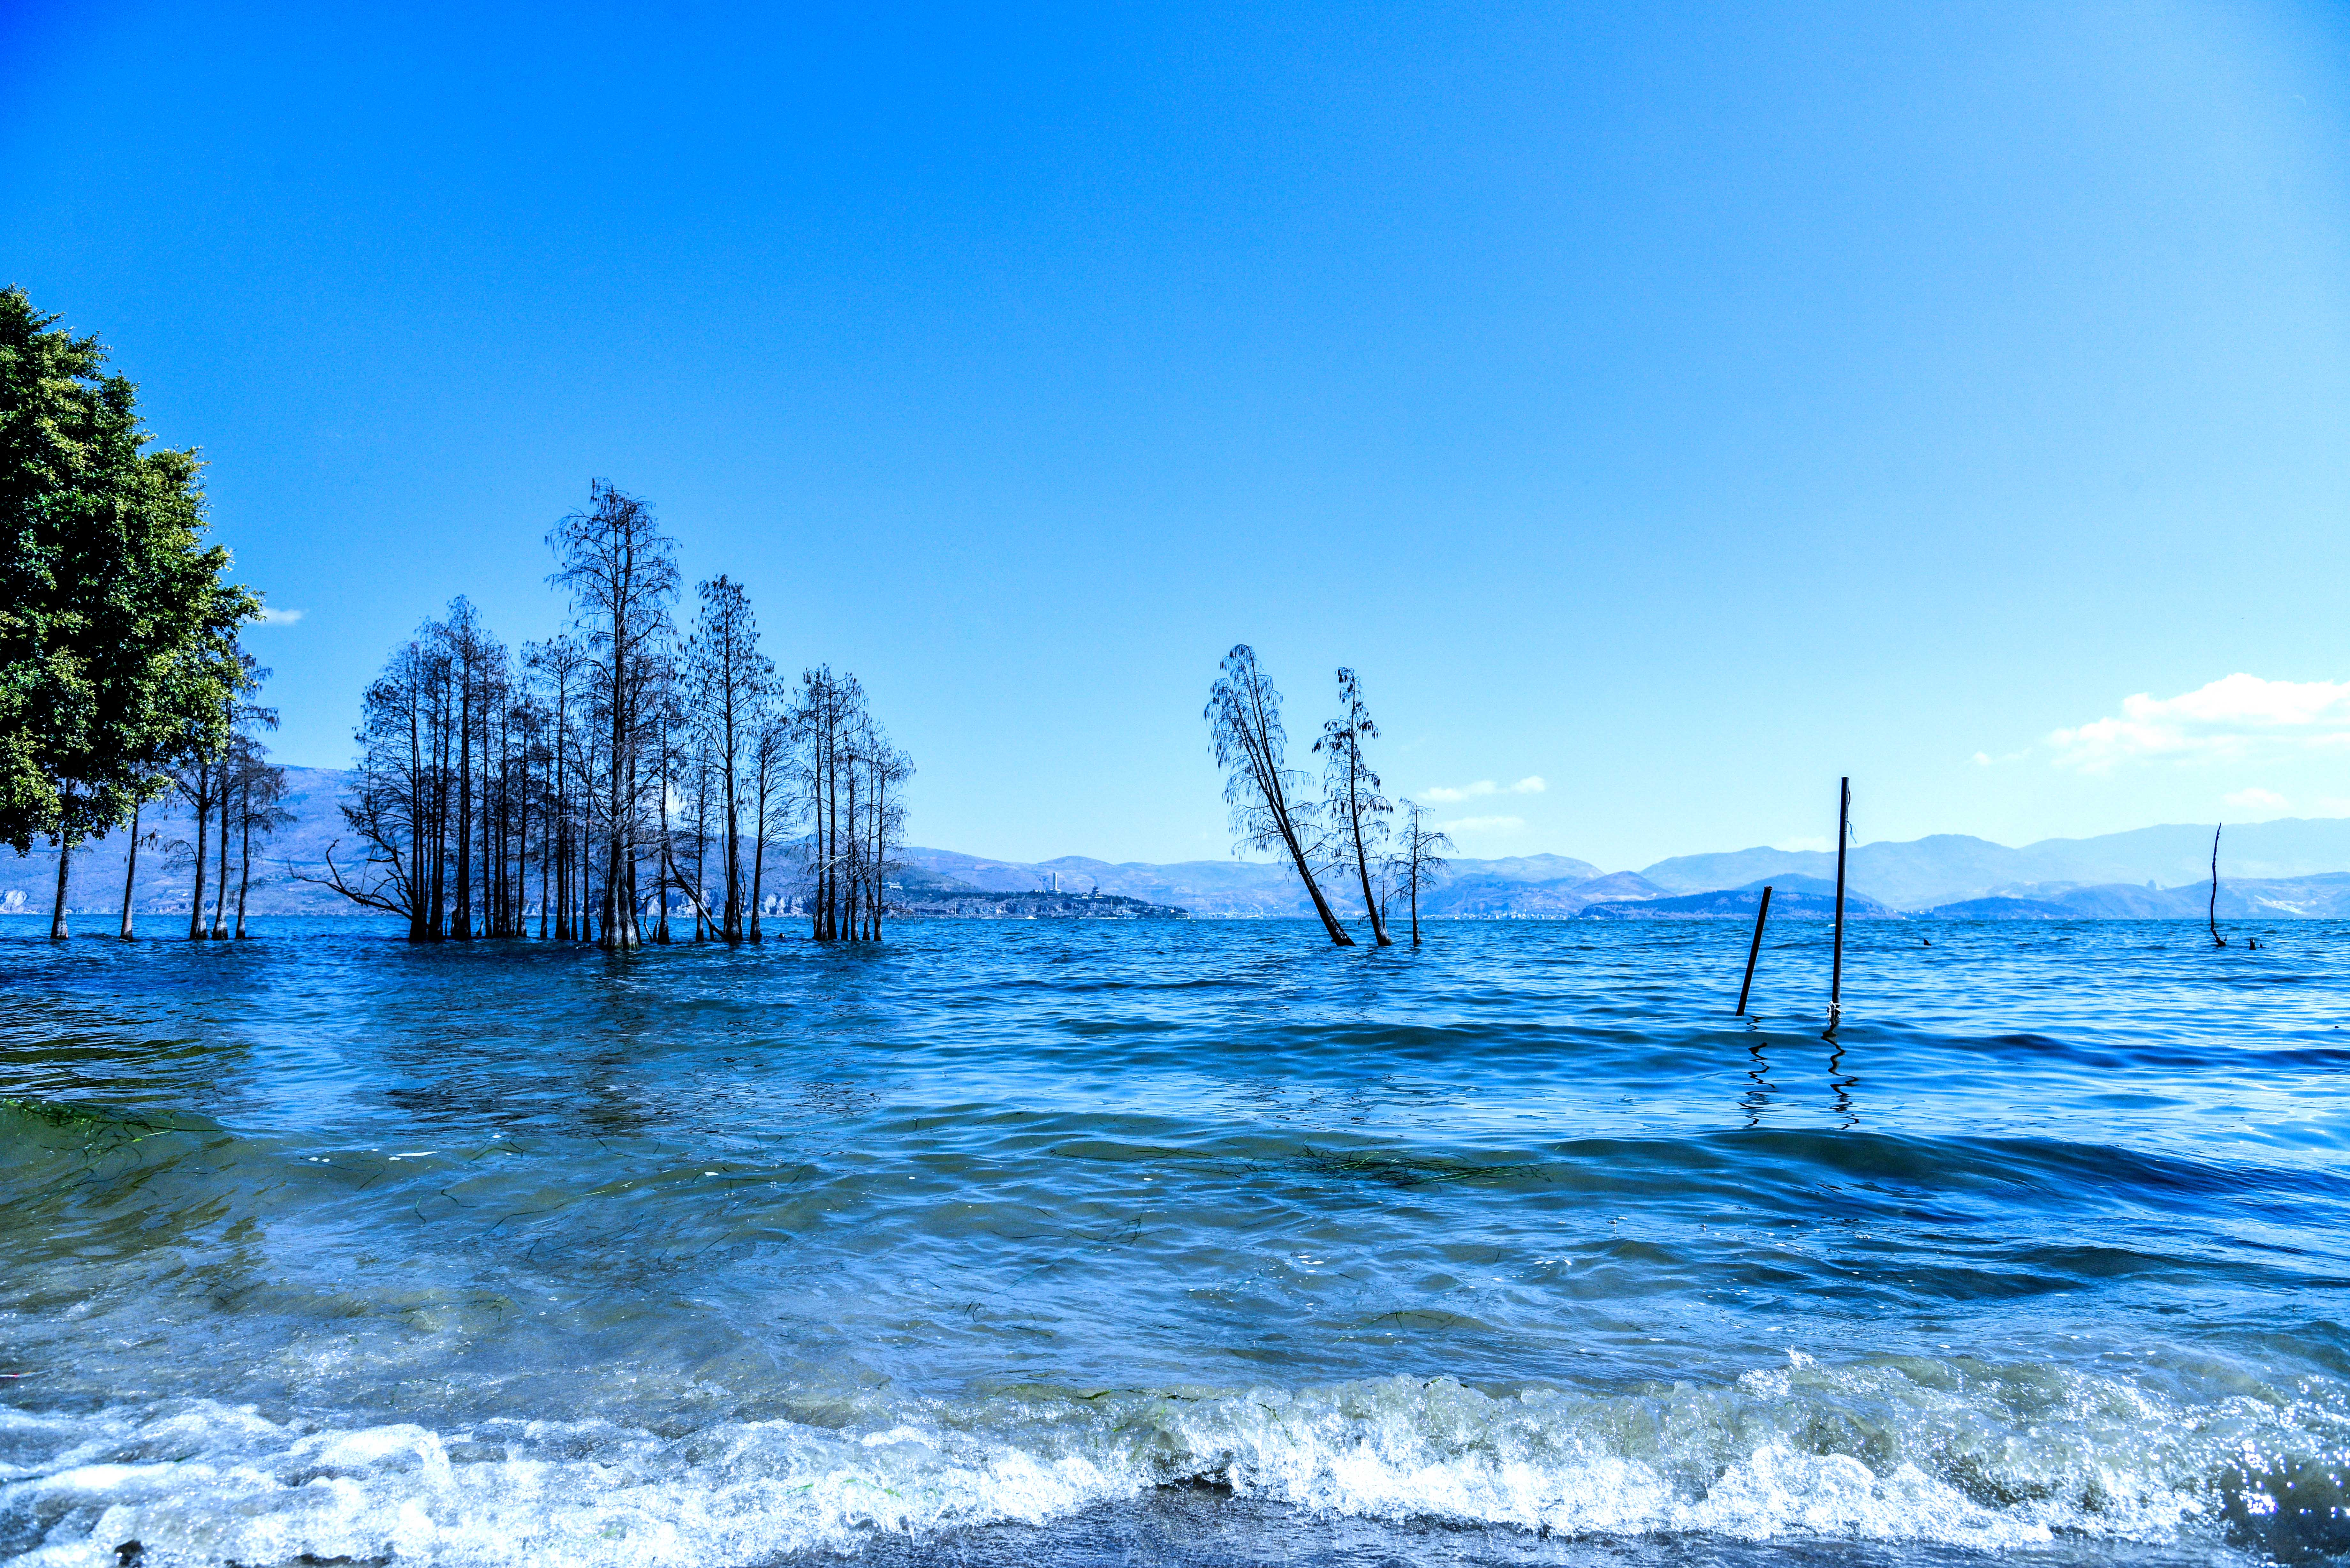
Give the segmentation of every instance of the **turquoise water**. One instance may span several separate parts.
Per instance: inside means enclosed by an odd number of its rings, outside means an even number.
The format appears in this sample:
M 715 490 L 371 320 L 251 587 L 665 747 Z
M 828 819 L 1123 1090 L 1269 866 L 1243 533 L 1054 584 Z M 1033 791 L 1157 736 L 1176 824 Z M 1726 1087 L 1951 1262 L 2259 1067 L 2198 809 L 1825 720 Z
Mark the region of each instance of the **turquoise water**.
M 270 921 L 246 944 L 43 940 L 43 921 L 0 922 L 0 1554 L 31 1563 L 769 1563 L 849 1553 L 878 1563 L 1274 1563 L 2308 1561 L 2350 1555 L 2343 1469 L 2350 1449 L 2350 926 L 2295 921 L 2220 952 L 2186 924 L 1865 925 L 1849 940 L 1845 1025 L 1825 1042 L 1825 929 L 1792 927 L 1764 950 L 1753 1025 L 1730 1018 L 1747 934 L 1731 923 L 1445 923 L 1424 950 L 1332 950 L 1299 923 L 942 922 L 900 926 L 879 949 L 677 947 L 625 959 L 539 943 L 414 948 L 364 923 Z

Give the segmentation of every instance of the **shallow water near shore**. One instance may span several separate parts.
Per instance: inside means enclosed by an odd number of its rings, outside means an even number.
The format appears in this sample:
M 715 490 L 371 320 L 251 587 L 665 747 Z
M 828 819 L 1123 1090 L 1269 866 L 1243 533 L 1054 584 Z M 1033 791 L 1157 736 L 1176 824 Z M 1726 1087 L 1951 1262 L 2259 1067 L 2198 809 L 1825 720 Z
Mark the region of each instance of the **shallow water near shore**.
M 0 1557 L 39 1564 L 404 1563 L 745 1565 L 850 1556 L 878 1563 L 1627 1563 L 2326 1562 L 2350 1555 L 2350 925 L 2278 923 L 2222 951 L 2185 923 L 1864 924 L 1848 936 L 1845 1023 L 1825 1041 L 1826 929 L 1792 924 L 1765 946 L 1752 1024 L 1730 1017 L 1748 933 L 1734 922 L 1443 923 L 1423 949 L 1332 950 L 1303 922 L 935 922 L 901 925 L 878 948 L 679 946 L 625 958 L 540 942 L 412 947 L 370 922 L 266 920 L 247 943 L 47 941 L 45 920 L 9 919 L 0 937 Z

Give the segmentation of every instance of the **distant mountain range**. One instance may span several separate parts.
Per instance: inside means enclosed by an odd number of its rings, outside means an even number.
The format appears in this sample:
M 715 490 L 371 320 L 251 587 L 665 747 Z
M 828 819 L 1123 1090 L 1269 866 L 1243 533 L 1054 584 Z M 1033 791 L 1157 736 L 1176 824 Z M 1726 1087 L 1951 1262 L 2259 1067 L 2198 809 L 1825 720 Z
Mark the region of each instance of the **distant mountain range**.
M 1859 846 L 1847 854 L 1847 914 L 1874 918 L 1928 913 L 1952 919 L 2193 918 L 2205 914 L 2211 826 L 2166 826 L 2091 838 L 2047 840 L 2018 849 L 1956 834 Z M 1762 885 L 1774 884 L 1773 917 L 1799 918 L 1832 911 L 1835 854 L 1762 848 L 1671 858 L 1639 870 L 1605 874 L 1589 862 L 1553 854 L 1491 860 L 1455 857 L 1421 902 L 1422 917 L 1441 919 L 1661 918 L 1752 917 Z M 1160 865 L 1112 863 L 1076 857 L 1035 863 L 993 860 L 933 849 L 910 849 L 907 860 L 938 874 L 988 888 L 1036 888 L 1058 874 L 1065 888 L 1095 888 L 1216 917 L 1311 916 L 1311 904 L 1286 865 L 1219 860 Z M 2219 914 L 2229 919 L 2350 917 L 2350 819 L 2295 819 L 2230 827 L 2223 836 Z M 1343 910 L 1359 906 L 1359 894 L 1340 883 L 1328 888 Z
M 1848 881 L 1898 909 L 1916 909 L 1991 896 L 2035 896 L 2031 889 L 2065 889 L 2113 884 L 2173 887 L 2208 882 L 2212 826 L 2174 824 L 2082 839 L 2049 839 L 2014 849 L 1967 836 L 1939 835 L 1907 842 L 1882 842 L 1859 846 L 1848 853 Z M 2350 818 L 2282 820 L 2228 827 L 2220 843 L 2222 879 L 2289 879 L 2350 869 Z M 1785 872 L 1831 878 L 1835 871 L 1834 852 L 1757 849 L 1675 857 L 1645 868 L 1641 875 L 1676 893 L 1737 886 Z
M 1858 846 L 1847 854 L 1847 914 L 1874 919 L 1916 914 L 1951 919 L 2201 918 L 2206 909 L 2210 826 L 2176 824 L 2083 839 L 2048 839 L 2018 849 L 1957 834 Z M 1638 871 L 1606 872 L 1588 861 L 1549 854 L 1494 859 L 1455 858 L 1421 894 L 1423 919 L 1751 919 L 1763 884 L 1773 886 L 1773 918 L 1814 918 L 1832 908 L 1834 853 L 1760 848 L 1669 858 Z M 1217 859 L 1159 865 L 1067 857 L 1035 864 L 916 846 L 903 851 L 906 901 L 925 912 L 1020 918 L 1029 915 L 1236 918 L 1311 917 L 1312 906 L 1286 864 Z M 2219 913 L 2223 919 L 2350 918 L 2350 819 L 2290 819 L 2227 828 L 2222 843 Z M 255 913 L 353 913 L 337 894 L 288 875 L 321 867 L 328 844 L 345 836 L 335 804 L 344 775 L 337 770 L 287 768 L 288 807 L 296 819 L 256 860 L 250 907 Z M 83 922 L 120 910 L 123 873 L 120 834 L 76 856 L 68 903 Z M 185 860 L 155 847 L 140 852 L 138 907 L 145 917 L 186 916 L 190 877 Z M 0 911 L 46 912 L 54 890 L 55 855 L 43 849 L 24 859 L 0 854 Z M 1342 914 L 1359 915 L 1360 893 L 1338 878 L 1326 889 Z M 149 818 L 166 843 L 189 832 L 186 821 Z

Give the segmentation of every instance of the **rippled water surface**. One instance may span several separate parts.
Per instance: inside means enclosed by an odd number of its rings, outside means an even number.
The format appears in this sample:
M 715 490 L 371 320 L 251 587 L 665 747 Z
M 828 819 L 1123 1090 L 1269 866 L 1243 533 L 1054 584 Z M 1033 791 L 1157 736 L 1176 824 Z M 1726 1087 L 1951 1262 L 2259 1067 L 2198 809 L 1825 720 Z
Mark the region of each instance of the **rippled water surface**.
M 1851 940 L 1840 1039 L 1825 1041 L 1825 930 L 1792 925 L 1764 950 L 1754 1026 L 1730 1017 L 1747 933 L 1729 923 L 1445 923 L 1423 950 L 1331 950 L 1303 923 L 941 922 L 900 927 L 878 949 L 674 947 L 624 959 L 536 942 L 414 948 L 361 922 L 274 922 L 245 944 L 47 940 L 23 919 L 0 929 L 0 1555 L 38 1564 L 390 1563 L 750 1565 L 853 1554 L 876 1563 L 1342 1563 L 2323 1561 L 2350 1557 L 2350 927 L 2294 922 L 2220 951 L 2184 924 L 1864 925 Z

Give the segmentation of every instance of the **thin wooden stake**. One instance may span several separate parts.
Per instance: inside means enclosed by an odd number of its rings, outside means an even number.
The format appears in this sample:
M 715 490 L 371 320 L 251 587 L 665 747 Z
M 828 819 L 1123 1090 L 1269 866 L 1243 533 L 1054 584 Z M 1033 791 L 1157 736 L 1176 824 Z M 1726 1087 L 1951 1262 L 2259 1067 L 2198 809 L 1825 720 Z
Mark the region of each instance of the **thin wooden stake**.
M 1762 890 L 1741 993 L 1734 1016 L 1744 1016 L 1773 891 L 1771 886 L 1765 886 Z
M 2217 859 L 2221 832 L 2224 824 L 2215 825 L 2215 830 L 2211 861 L 2210 892 L 2207 919 L 2215 947 L 2225 948 L 2228 944 L 2216 929 Z
M 1831 1036 L 1839 1023 L 1842 952 L 1845 919 L 1846 851 L 1850 794 L 1848 776 L 1841 779 L 1831 999 L 1831 1012 L 1827 1032 Z

